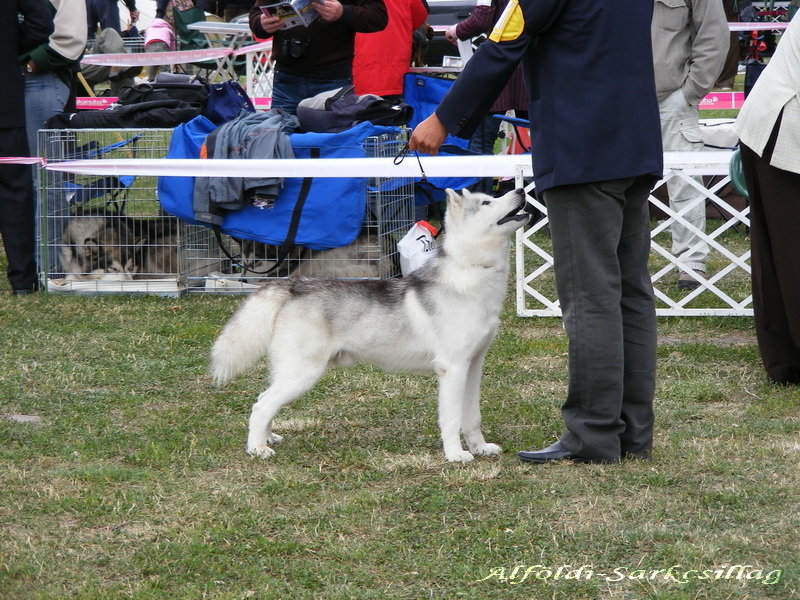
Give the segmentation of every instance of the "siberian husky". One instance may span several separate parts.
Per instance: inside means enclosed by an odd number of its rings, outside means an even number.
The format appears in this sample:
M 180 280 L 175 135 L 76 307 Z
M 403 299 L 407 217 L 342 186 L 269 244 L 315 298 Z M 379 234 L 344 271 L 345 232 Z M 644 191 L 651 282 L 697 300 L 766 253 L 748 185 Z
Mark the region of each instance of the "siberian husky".
M 280 247 L 247 240 L 237 240 L 241 249 L 243 269 L 242 277 L 246 282 L 262 284 L 279 277 L 366 278 L 383 278 L 390 276 L 395 266 L 388 257 L 392 254 L 391 249 L 384 241 L 384 237 L 374 228 L 365 228 L 349 246 L 326 250 L 314 251 L 298 246 L 294 247 L 281 265 L 275 268 Z
M 518 189 L 496 199 L 486 195 L 447 190 L 446 233 L 437 253 L 423 266 L 405 278 L 386 280 L 350 280 L 299 278 L 271 282 L 244 301 L 220 333 L 211 351 L 210 371 L 219 384 L 244 372 L 266 353 L 271 365 L 271 385 L 258 398 L 250 415 L 247 453 L 266 459 L 275 453 L 270 446 L 283 440 L 272 431 L 272 421 L 279 409 L 311 389 L 330 366 L 350 366 L 363 361 L 393 372 L 436 372 L 439 384 L 438 414 L 445 459 L 455 462 L 470 462 L 474 455 L 496 455 L 502 452 L 499 446 L 485 441 L 480 428 L 479 388 L 484 357 L 496 333 L 508 283 L 510 235 L 528 222 L 523 189 Z M 469 449 L 462 448 L 461 433 Z
M 178 270 L 178 240 L 177 223 L 172 219 L 139 219 L 116 215 L 110 216 L 89 213 L 71 217 L 64 229 L 59 249 L 61 265 L 67 280 L 126 280 L 151 278 L 156 274 L 172 274 Z
M 119 220 L 90 214 L 71 218 L 64 229 L 59 250 L 61 264 L 67 280 L 87 279 L 94 280 L 133 280 L 134 265 L 132 255 L 127 246 L 128 237 L 126 228 L 119 226 Z

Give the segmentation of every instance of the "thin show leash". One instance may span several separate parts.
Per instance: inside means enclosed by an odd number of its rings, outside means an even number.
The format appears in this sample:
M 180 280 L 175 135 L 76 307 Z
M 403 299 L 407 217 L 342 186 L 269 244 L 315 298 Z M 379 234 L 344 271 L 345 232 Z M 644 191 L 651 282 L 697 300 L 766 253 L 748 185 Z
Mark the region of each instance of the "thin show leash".
M 420 190 L 427 198 L 432 210 L 433 216 L 439 220 L 440 226 L 435 236 L 436 239 L 444 230 L 444 216 L 439 205 L 434 199 L 431 191 L 432 185 L 428 180 L 427 176 L 421 162 L 420 156 L 418 151 L 414 150 L 414 154 L 417 160 L 420 169 L 421 175 L 419 183 L 415 184 L 415 188 Z M 409 141 L 403 146 L 393 160 L 393 165 L 400 165 L 410 152 Z

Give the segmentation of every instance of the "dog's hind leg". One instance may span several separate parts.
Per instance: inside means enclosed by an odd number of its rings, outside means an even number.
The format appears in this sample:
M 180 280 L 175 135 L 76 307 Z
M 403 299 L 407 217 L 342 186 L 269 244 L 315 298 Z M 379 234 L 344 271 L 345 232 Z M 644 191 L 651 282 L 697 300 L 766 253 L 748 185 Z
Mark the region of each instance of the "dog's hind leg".
M 486 351 L 484 350 L 475 357 L 471 363 L 468 371 L 464 395 L 462 423 L 462 431 L 470 452 L 475 455 L 498 455 L 502 453 L 502 448 L 496 444 L 486 442 L 481 431 L 480 390 L 482 371 Z
M 468 365 L 461 363 L 443 363 L 439 362 L 435 368 L 439 384 L 439 399 L 438 408 L 441 437 L 446 460 L 452 462 L 470 462 L 475 457 L 468 451 L 464 450 L 461 441 L 461 431 L 463 412 L 463 401 L 468 370 Z
M 293 372 L 282 372 L 278 369 L 273 369 L 273 382 L 267 390 L 260 394 L 252 409 L 249 421 L 249 426 L 247 446 L 247 454 L 261 458 L 270 458 L 275 452 L 270 446 L 281 442 L 283 438 L 272 432 L 272 421 L 279 410 L 308 391 L 322 376 L 326 370 L 326 363 L 317 365 L 304 365 L 303 373 Z

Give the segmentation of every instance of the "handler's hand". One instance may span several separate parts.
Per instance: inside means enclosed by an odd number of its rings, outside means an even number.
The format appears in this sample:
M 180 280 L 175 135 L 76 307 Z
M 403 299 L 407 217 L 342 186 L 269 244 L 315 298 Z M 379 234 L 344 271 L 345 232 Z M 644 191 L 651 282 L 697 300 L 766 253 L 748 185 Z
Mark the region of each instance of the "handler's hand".
M 262 14 L 260 20 L 261 25 L 266 32 L 270 35 L 283 28 L 284 22 L 280 18 L 270 15 Z
M 436 114 L 433 113 L 415 128 L 409 141 L 409 150 L 416 150 L 433 155 L 436 155 L 439 149 L 447 137 L 448 132 L 439 120 Z
M 324 3 L 317 0 L 314 0 L 314 8 L 319 14 L 322 19 L 327 22 L 333 22 L 338 20 L 342 17 L 343 11 L 343 5 L 337 0 L 324 0 Z

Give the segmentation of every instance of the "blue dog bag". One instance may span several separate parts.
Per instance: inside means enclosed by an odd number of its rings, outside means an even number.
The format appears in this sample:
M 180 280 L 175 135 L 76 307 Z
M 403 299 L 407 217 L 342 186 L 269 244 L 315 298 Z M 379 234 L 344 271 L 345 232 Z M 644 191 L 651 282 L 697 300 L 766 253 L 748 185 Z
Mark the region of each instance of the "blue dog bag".
M 413 108 L 413 116 L 408 126 L 413 129 L 422 121 L 429 117 L 435 110 L 439 103 L 452 86 L 455 80 L 407 73 L 404 77 L 404 101 Z M 426 181 L 432 188 L 433 200 L 438 202 L 444 199 L 444 188 L 461 189 L 477 183 L 479 178 L 440 177 L 430 178 Z M 443 144 L 440 155 L 455 155 L 460 154 L 459 149 L 463 149 L 463 154 L 472 154 L 467 150 L 469 140 L 448 135 Z M 428 194 L 421 194 L 419 189 L 414 202 L 418 205 L 428 204 L 431 200 Z M 447 150 L 448 145 L 452 151 Z
M 367 194 L 367 178 L 344 178 L 285 178 L 283 188 L 270 208 L 261 208 L 250 205 L 224 215 L 220 231 L 231 236 L 278 246 L 289 244 L 320 250 L 346 246 L 355 240 L 362 228 L 366 210 Z M 290 134 L 289 138 L 296 158 L 354 158 L 367 156 L 363 143 L 368 137 L 398 133 L 398 127 L 376 126 L 368 122 L 363 122 L 344 132 Z M 208 226 L 195 220 L 192 201 L 194 185 L 194 177 L 161 177 L 158 184 L 159 198 L 164 210 L 190 223 Z M 217 127 L 203 116 L 175 128 L 167 158 L 199 158 L 203 140 Z M 300 198 L 304 199 L 298 222 L 293 216 Z

